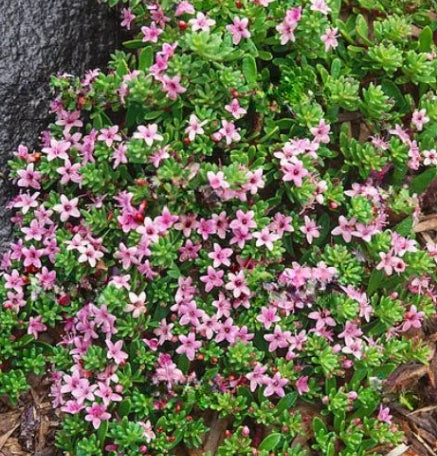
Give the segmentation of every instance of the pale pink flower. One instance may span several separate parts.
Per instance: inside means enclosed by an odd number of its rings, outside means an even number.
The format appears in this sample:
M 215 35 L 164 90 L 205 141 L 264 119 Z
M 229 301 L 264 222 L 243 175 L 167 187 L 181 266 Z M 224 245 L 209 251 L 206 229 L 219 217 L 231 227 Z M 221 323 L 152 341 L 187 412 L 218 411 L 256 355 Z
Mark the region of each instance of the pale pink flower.
M 122 339 L 114 343 L 108 339 L 107 338 L 106 343 L 108 349 L 107 354 L 107 358 L 109 359 L 113 359 L 116 364 L 124 364 L 124 363 L 128 357 L 128 354 L 121 349 L 123 344 L 123 343 Z
M 141 139 L 145 141 L 148 146 L 152 146 L 154 141 L 163 141 L 163 136 L 158 133 L 158 128 L 157 124 L 149 124 L 145 126 L 139 126 L 136 132 L 134 133 L 133 138 L 137 139 Z
M 189 22 L 190 26 L 191 24 L 192 31 L 199 31 L 197 30 L 205 31 L 209 31 L 210 27 L 214 26 L 216 22 L 216 21 L 212 19 L 210 19 L 201 12 L 199 12 L 196 17 L 195 19 L 191 19 Z
M 269 231 L 269 228 L 265 227 L 267 228 L 263 228 L 260 232 L 255 232 L 253 233 L 253 237 L 257 239 L 256 244 L 257 247 L 264 246 L 270 251 L 272 251 L 274 246 L 273 243 L 279 239 L 278 235 Z
M 233 44 L 238 45 L 242 38 L 249 38 L 251 35 L 247 27 L 250 19 L 246 18 L 241 19 L 235 16 L 233 20 L 233 24 L 226 25 L 226 29 L 232 34 L 233 38 Z
M 129 297 L 130 303 L 125 306 L 123 310 L 126 312 L 132 312 L 132 317 L 137 318 L 142 314 L 146 313 L 146 293 L 143 291 L 138 295 L 132 292 L 129 292 Z
M 321 37 L 322 42 L 325 44 L 325 51 L 327 52 L 331 49 L 335 49 L 338 45 L 337 37 L 338 35 L 338 28 L 336 27 L 334 28 L 327 28 L 324 33 Z
M 235 99 L 232 99 L 231 103 L 225 106 L 226 111 L 230 112 L 234 117 L 234 118 L 238 119 L 239 118 L 247 113 L 247 110 L 241 107 L 237 98 L 233 98 Z
M 80 217 L 80 212 L 78 209 L 78 199 L 77 197 L 70 200 L 64 195 L 60 195 L 60 203 L 53 206 L 53 210 L 60 214 L 60 220 L 63 222 L 67 221 L 71 217 Z
M 431 149 L 429 150 L 424 150 L 422 153 L 425 158 L 423 162 L 424 165 L 426 166 L 433 165 L 437 165 L 437 153 L 435 149 Z
M 331 10 L 331 9 L 327 4 L 325 0 L 311 0 L 311 5 L 310 9 L 313 11 L 316 11 L 322 13 L 323 15 L 327 15 Z
M 320 226 L 317 225 L 316 222 L 311 219 L 307 216 L 305 216 L 304 219 L 304 225 L 300 229 L 306 236 L 307 240 L 309 244 L 312 244 L 314 238 L 316 238 L 320 237 Z
M 108 147 L 111 147 L 114 141 L 121 141 L 122 139 L 120 135 L 118 134 L 119 128 L 117 125 L 115 125 L 108 128 L 103 128 L 100 130 L 100 134 L 97 138 L 97 140 L 102 141 L 104 141 Z
M 424 124 L 428 123 L 431 119 L 425 114 L 427 114 L 425 109 L 420 109 L 422 110 L 415 110 L 413 113 L 411 123 L 416 127 L 418 131 L 422 131 L 423 127 Z
M 190 141 L 194 141 L 196 135 L 199 135 L 204 134 L 204 130 L 202 127 L 207 123 L 207 119 L 201 122 L 199 120 L 195 114 L 191 114 L 188 122 L 188 126 L 185 130 L 185 134 L 186 132 Z
M 234 123 L 223 119 L 221 122 L 222 126 L 222 127 L 218 132 L 222 138 L 224 137 L 227 145 L 230 145 L 233 141 L 238 142 L 241 138 L 241 137 L 237 130 Z

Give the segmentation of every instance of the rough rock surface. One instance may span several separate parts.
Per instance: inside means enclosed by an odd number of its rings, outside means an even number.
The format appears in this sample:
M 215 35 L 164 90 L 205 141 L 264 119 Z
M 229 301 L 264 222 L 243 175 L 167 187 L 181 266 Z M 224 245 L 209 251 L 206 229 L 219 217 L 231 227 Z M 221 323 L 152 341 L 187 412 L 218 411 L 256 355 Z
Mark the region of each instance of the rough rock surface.
M 0 174 L 0 245 L 0 252 L 10 236 L 11 228 L 5 206 L 11 195 L 11 186 L 1 177 L 7 168 L 7 162 L 12 152 L 22 142 L 30 148 L 37 146 L 39 132 L 45 128 L 50 120 L 48 109 L 50 75 L 58 72 L 66 72 L 81 76 L 86 69 L 104 67 L 111 52 L 121 43 L 122 35 L 119 26 L 119 18 L 104 4 L 99 5 L 96 0 L 0 0 Z

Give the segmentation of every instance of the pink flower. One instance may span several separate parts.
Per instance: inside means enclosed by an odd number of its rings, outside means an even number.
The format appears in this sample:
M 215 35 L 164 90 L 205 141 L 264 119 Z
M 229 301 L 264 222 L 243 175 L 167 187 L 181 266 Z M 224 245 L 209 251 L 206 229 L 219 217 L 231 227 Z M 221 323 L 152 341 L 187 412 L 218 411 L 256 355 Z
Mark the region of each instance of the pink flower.
M 59 173 L 62 177 L 60 181 L 61 185 L 65 185 L 69 182 L 79 183 L 82 181 L 82 177 L 79 171 L 82 165 L 78 163 L 72 164 L 69 159 L 64 160 L 64 165 L 56 169 L 57 173 Z
M 222 279 L 223 275 L 224 275 L 224 271 L 218 270 L 220 271 L 216 271 L 213 267 L 209 266 L 208 265 L 207 274 L 207 275 L 202 276 L 201 275 L 200 280 L 206 284 L 205 287 L 205 291 L 207 292 L 211 291 L 214 287 L 219 287 L 223 285 L 224 283 Z
M 70 200 L 64 195 L 60 195 L 60 203 L 53 206 L 53 210 L 60 214 L 60 220 L 63 222 L 67 221 L 71 217 L 80 217 L 80 212 L 77 207 L 78 205 L 78 199 L 77 197 Z
M 216 22 L 217 21 L 208 18 L 201 12 L 199 12 L 196 17 L 195 19 L 191 19 L 189 22 L 190 26 L 191 24 L 192 31 L 196 31 L 200 30 L 205 31 L 209 31 L 210 27 L 214 26 Z
M 422 324 L 421 322 L 426 314 L 422 311 L 417 312 L 417 307 L 414 305 L 412 305 L 409 310 L 405 313 L 404 318 L 404 322 L 402 325 L 402 331 L 407 331 L 411 328 L 416 328 L 416 329 L 420 328 Z
M 195 10 L 192 4 L 186 0 L 182 0 L 177 6 L 175 12 L 175 16 L 180 16 L 184 14 L 194 14 Z
M 256 223 L 253 219 L 255 214 L 254 211 L 249 211 L 246 213 L 239 209 L 236 213 L 236 219 L 230 223 L 230 228 L 234 230 L 240 230 L 247 233 L 251 228 L 256 228 Z
M 302 377 L 298 377 L 300 378 L 296 381 L 295 385 L 299 395 L 301 395 L 310 391 L 309 389 L 308 382 L 308 376 L 304 376 Z
M 355 338 L 359 338 L 363 334 L 361 330 L 362 329 L 359 329 L 356 323 L 353 323 L 349 321 L 347 321 L 345 325 L 345 327 L 344 331 L 339 334 L 338 335 L 339 338 L 344 338 L 345 340 L 346 345 L 352 344 Z
M 195 352 L 201 347 L 201 342 L 195 340 L 195 334 L 191 331 L 188 336 L 180 335 L 179 340 L 182 344 L 175 350 L 179 354 L 185 354 L 190 361 L 194 360 L 195 356 Z
M 325 44 L 325 51 L 327 52 L 331 49 L 335 49 L 338 45 L 337 37 L 338 35 L 338 28 L 327 28 L 324 33 L 321 37 L 322 42 Z
M 229 273 L 228 278 L 229 282 L 225 286 L 226 289 L 232 291 L 235 298 L 239 298 L 243 294 L 250 296 L 250 291 L 245 281 L 244 271 L 240 270 L 238 274 Z
M 207 177 L 210 185 L 212 189 L 216 190 L 221 189 L 226 189 L 230 187 L 229 183 L 226 180 L 223 172 L 221 171 L 215 173 L 211 171 L 207 171 Z
M 280 317 L 276 315 L 276 308 L 274 307 L 262 307 L 261 312 L 261 314 L 256 317 L 257 321 L 261 322 L 263 324 L 264 328 L 268 330 L 272 325 L 272 324 L 280 321 Z
M 236 128 L 233 122 L 227 122 L 229 121 L 223 119 L 221 122 L 222 123 L 222 127 L 218 132 L 220 135 L 220 137 L 224 137 L 226 141 L 226 144 L 229 145 L 234 141 L 238 142 L 241 138 L 240 134 L 238 133 Z
M 226 28 L 233 36 L 233 44 L 238 45 L 242 38 L 249 38 L 251 35 L 247 27 L 249 22 L 248 18 L 239 19 L 236 15 L 233 20 L 233 24 L 227 25 Z
M 125 27 L 127 30 L 131 30 L 131 25 L 132 21 L 137 17 L 131 12 L 133 11 L 129 8 L 123 8 L 121 12 L 122 14 L 122 18 L 121 27 Z
M 406 265 L 402 259 L 395 256 L 393 256 L 392 252 L 385 253 L 380 251 L 379 255 L 381 259 L 380 263 L 376 267 L 377 271 L 383 269 L 387 275 L 392 275 L 393 270 L 398 273 L 404 272 Z
M 423 162 L 424 165 L 426 166 L 433 165 L 437 165 L 437 153 L 435 149 L 431 149 L 429 150 L 424 150 L 422 153 L 425 158 Z
M 316 11 L 322 13 L 323 15 L 327 15 L 331 10 L 331 8 L 327 5 L 325 0 L 311 0 L 311 5 L 310 9 L 313 11 Z
M 291 331 L 283 331 L 279 325 L 276 325 L 272 334 L 265 334 L 264 339 L 268 341 L 269 345 L 268 350 L 271 352 L 275 351 L 279 348 L 285 348 L 289 345 L 291 338 Z
M 362 341 L 358 339 L 356 339 L 352 341 L 348 341 L 351 342 L 344 347 L 343 346 L 342 352 L 346 354 L 350 354 L 354 355 L 357 359 L 361 359 L 362 357 Z
M 280 41 L 282 45 L 284 45 L 291 41 L 294 42 L 295 40 L 294 32 L 301 17 L 302 12 L 302 8 L 301 7 L 297 8 L 293 8 L 287 11 L 283 20 L 281 24 L 279 24 L 276 28 L 280 35 Z
M 107 338 L 106 343 L 106 344 L 108 348 L 107 357 L 109 359 L 113 359 L 116 364 L 124 364 L 125 360 L 128 358 L 128 354 L 121 350 L 122 344 L 123 346 L 123 342 L 124 341 L 120 340 L 115 343 L 112 342 L 108 339 Z
M 140 139 L 144 140 L 149 147 L 151 147 L 154 141 L 163 141 L 163 136 L 158 133 L 158 126 L 155 124 L 149 124 L 146 126 L 139 126 L 136 133 L 134 133 L 133 138 Z
M 307 240 L 309 244 L 312 244 L 314 238 L 316 238 L 320 237 L 320 232 L 319 230 L 320 226 L 316 225 L 315 221 L 314 221 L 307 216 L 306 217 L 305 215 L 304 220 L 305 225 L 299 229 L 306 235 Z
M 296 158 L 292 157 L 289 162 L 284 163 L 281 165 L 281 169 L 284 174 L 282 178 L 284 182 L 292 181 L 297 187 L 301 187 L 303 183 L 303 178 L 309 175 L 308 170 L 303 166 L 303 162 Z
M 157 27 L 155 22 L 152 22 L 150 26 L 150 27 L 145 26 L 141 27 L 141 31 L 144 35 L 142 41 L 145 42 L 149 42 L 156 43 L 158 42 L 158 38 L 163 32 L 163 30 Z
M 64 160 L 69 158 L 67 152 L 71 146 L 71 142 L 61 140 L 59 141 L 51 137 L 50 142 L 50 146 L 42 148 L 42 152 L 47 154 L 47 161 L 51 161 L 57 158 L 63 159 Z
M 341 235 L 343 238 L 345 242 L 350 242 L 352 238 L 352 233 L 353 233 L 356 221 L 353 217 L 349 222 L 344 216 L 340 216 L 338 220 L 339 224 L 339 226 L 338 226 L 332 230 L 332 234 L 335 235 Z
M 380 405 L 379 412 L 377 418 L 379 421 L 384 422 L 390 424 L 392 423 L 392 416 L 390 415 L 390 411 L 389 407 L 385 407 L 385 409 L 381 403 Z
M 428 123 L 431 119 L 425 114 L 427 114 L 425 109 L 420 109 L 422 110 L 415 110 L 413 113 L 411 123 L 416 127 L 418 131 L 422 131 L 423 127 L 424 124 Z
M 129 297 L 130 303 L 125 306 L 123 310 L 126 312 L 132 312 L 132 317 L 137 318 L 142 314 L 146 313 L 146 293 L 143 291 L 138 295 L 132 292 L 129 293 Z
M 195 114 L 191 114 L 188 122 L 188 126 L 185 130 L 185 134 L 186 132 L 190 141 L 194 141 L 197 134 L 198 135 L 204 134 L 204 129 L 202 128 L 207 122 L 206 120 L 201 122 L 199 120 Z
M 162 79 L 162 91 L 166 93 L 168 98 L 172 100 L 176 100 L 179 94 L 185 93 L 187 89 L 183 87 L 180 83 L 181 77 L 177 75 L 171 78 L 165 75 Z
M 41 258 L 43 252 L 41 249 L 37 249 L 32 244 L 29 248 L 25 247 L 23 247 L 22 252 L 24 258 L 23 265 L 26 267 L 33 266 L 37 268 L 39 268 L 42 266 L 40 258 Z
M 256 390 L 257 386 L 262 386 L 265 384 L 266 380 L 269 380 L 265 373 L 267 371 L 267 367 L 257 362 L 253 370 L 247 374 L 246 373 L 246 378 L 249 380 L 250 384 L 250 389 L 253 393 Z
M 283 379 L 278 371 L 271 379 L 269 378 L 266 379 L 265 383 L 267 386 L 264 392 L 264 397 L 268 397 L 274 394 L 278 395 L 279 397 L 283 397 L 285 394 L 283 387 L 289 383 L 289 379 Z
M 117 125 L 115 125 L 108 128 L 102 128 L 101 130 L 101 134 L 96 138 L 100 141 L 105 141 L 106 145 L 109 147 L 111 147 L 114 141 L 121 141 L 122 137 L 118 134 L 119 128 Z
M 92 422 L 94 429 L 98 429 L 102 421 L 108 420 L 111 416 L 106 410 L 106 406 L 102 404 L 94 403 L 93 402 L 92 406 L 86 408 L 87 415 L 85 417 L 86 421 Z
M 247 110 L 241 107 L 237 98 L 233 98 L 235 99 L 232 99 L 231 103 L 225 106 L 226 111 L 230 112 L 234 117 L 234 118 L 238 119 L 239 118 L 247 113 Z
M 214 260 L 213 267 L 215 268 L 219 267 L 223 264 L 225 266 L 230 266 L 230 262 L 229 258 L 231 257 L 233 253 L 232 249 L 228 248 L 222 248 L 219 244 L 215 243 L 213 244 L 214 251 L 209 253 L 208 257 Z
M 34 170 L 34 164 L 30 162 L 27 166 L 25 170 L 18 170 L 17 173 L 20 178 L 17 183 L 18 186 L 23 187 L 30 187 L 36 189 L 40 189 L 40 185 L 39 181 L 41 177 L 41 173 Z
M 267 227 L 263 229 L 259 232 L 257 232 L 253 233 L 253 237 L 257 239 L 256 244 L 257 247 L 263 246 L 265 245 L 268 250 L 272 251 L 274 246 L 273 243 L 274 242 L 279 239 L 278 235 L 274 233 L 271 233 Z
M 247 177 L 248 181 L 247 183 L 243 185 L 244 190 L 250 192 L 253 196 L 257 193 L 259 189 L 264 188 L 265 184 L 264 180 L 263 179 L 263 169 L 261 168 L 259 169 L 258 169 L 254 172 L 250 171 L 247 173 Z
M 47 330 L 47 326 L 46 325 L 42 323 L 42 317 L 41 315 L 37 317 L 31 317 L 30 316 L 27 330 L 27 334 L 29 334 L 33 335 L 35 339 L 38 339 L 38 335 L 39 333 Z
M 111 402 L 119 402 L 122 400 L 122 396 L 114 392 L 112 388 L 107 384 L 103 382 L 99 382 L 98 385 L 98 389 L 95 393 L 96 396 L 101 398 L 103 402 L 103 403 L 106 407 L 110 405 Z

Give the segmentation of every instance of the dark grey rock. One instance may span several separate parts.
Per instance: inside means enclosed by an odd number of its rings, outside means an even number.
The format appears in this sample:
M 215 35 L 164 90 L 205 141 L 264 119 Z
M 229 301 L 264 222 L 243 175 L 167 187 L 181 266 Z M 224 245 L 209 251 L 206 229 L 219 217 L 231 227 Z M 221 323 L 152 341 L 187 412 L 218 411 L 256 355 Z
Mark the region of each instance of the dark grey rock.
M 51 75 L 58 72 L 65 72 L 81 76 L 87 69 L 104 68 L 111 52 L 119 45 L 123 38 L 119 25 L 120 19 L 105 5 L 99 5 L 96 0 L 0 0 L 0 174 L 7 171 L 7 161 L 18 145 L 22 143 L 33 149 L 38 143 L 39 132 L 47 127 L 50 120 L 48 106 L 50 98 L 48 85 Z M 0 251 L 10 237 L 11 228 L 5 206 L 12 193 L 11 187 L 0 175 Z

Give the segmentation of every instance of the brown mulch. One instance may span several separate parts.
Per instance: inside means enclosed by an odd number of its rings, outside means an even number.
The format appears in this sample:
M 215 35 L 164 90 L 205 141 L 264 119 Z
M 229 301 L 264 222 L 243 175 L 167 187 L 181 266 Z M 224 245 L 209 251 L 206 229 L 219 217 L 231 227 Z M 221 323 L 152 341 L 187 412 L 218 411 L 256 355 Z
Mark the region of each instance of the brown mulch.
M 48 396 L 49 390 L 49 384 L 47 380 L 39 376 L 29 377 L 30 391 L 22 396 L 17 405 L 13 407 L 8 403 L 6 399 L 0 402 L 0 456 L 54 456 L 59 453 L 54 446 L 54 432 L 59 423 L 53 410 L 51 400 Z

